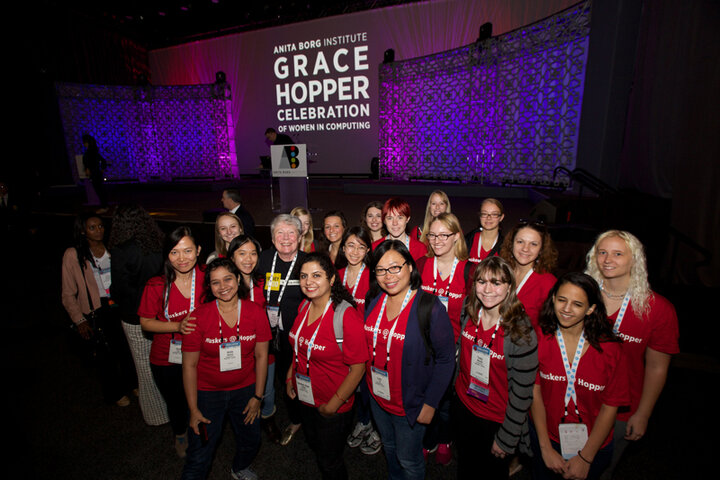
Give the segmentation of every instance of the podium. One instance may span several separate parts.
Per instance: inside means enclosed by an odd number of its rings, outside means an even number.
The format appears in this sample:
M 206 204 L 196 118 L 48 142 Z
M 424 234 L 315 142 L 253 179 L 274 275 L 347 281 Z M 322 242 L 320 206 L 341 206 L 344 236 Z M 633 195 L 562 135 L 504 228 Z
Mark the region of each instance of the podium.
M 279 195 L 280 199 L 278 213 L 288 213 L 294 208 L 300 206 L 308 209 L 308 176 L 306 148 L 306 144 L 290 144 L 286 145 L 271 145 L 271 155 L 272 175 L 273 179 L 277 178 Z M 273 190 L 271 188 L 271 197 L 272 205 L 275 205 Z

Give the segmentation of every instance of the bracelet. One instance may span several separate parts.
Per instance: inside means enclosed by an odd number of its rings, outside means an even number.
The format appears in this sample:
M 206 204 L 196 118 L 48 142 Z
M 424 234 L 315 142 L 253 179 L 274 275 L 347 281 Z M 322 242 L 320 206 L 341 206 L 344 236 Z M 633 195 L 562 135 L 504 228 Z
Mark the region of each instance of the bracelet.
M 337 396 L 343 403 L 347 403 L 348 401 L 349 400 L 344 400 L 343 398 L 339 396 L 337 392 L 335 392 L 335 396 Z
M 580 458 L 585 462 L 590 465 L 593 464 L 591 463 L 593 462 L 589 461 L 583 457 L 580 450 L 578 450 L 577 454 L 579 458 Z
M 256 393 L 254 396 L 253 394 L 253 398 L 257 399 L 258 401 L 262 402 L 263 398 L 262 397 L 257 395 Z
M 287 384 L 291 382 L 292 378 L 293 377 L 287 377 L 285 383 Z

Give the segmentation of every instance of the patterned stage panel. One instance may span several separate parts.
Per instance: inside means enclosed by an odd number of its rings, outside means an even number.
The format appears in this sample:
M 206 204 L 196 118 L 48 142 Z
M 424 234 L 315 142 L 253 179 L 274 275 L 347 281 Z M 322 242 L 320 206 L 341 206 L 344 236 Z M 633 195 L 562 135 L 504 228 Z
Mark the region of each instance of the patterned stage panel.
M 553 182 L 553 170 L 560 165 L 572 170 L 575 165 L 590 23 L 590 2 L 585 2 L 532 25 L 477 43 L 433 55 L 386 64 L 380 67 L 380 89 L 379 110 L 381 175 L 397 179 L 419 178 L 476 181 L 486 184 L 527 184 L 567 186 L 567 178 Z
M 65 133 L 66 146 L 73 174 L 78 179 L 74 157 L 82 152 L 82 135 L 87 133 L 95 137 L 101 153 L 109 165 L 104 175 L 110 180 L 136 179 L 140 181 L 206 177 L 220 178 L 237 177 L 237 164 L 235 151 L 234 132 L 230 111 L 230 90 L 227 84 L 180 86 L 148 86 L 142 87 L 57 84 L 56 90 Z

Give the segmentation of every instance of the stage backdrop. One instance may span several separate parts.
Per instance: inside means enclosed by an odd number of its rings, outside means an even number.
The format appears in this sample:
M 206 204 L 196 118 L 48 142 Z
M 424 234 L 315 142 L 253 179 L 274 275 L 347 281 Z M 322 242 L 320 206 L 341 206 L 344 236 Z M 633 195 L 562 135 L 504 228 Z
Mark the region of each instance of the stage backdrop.
M 239 34 L 153 51 L 149 54 L 152 83 L 156 85 L 183 85 L 213 83 L 216 71 L 225 71 L 232 94 L 232 111 L 239 173 L 255 173 L 260 163 L 259 156 L 270 154 L 263 133 L 269 125 L 291 136 L 294 142 L 306 144 L 311 173 L 369 173 L 371 159 L 378 155 L 379 122 L 378 117 L 378 69 L 386 49 L 394 48 L 396 61 L 423 56 L 468 45 L 477 39 L 479 26 L 488 21 L 493 23 L 493 33 L 497 35 L 543 19 L 576 3 L 568 0 L 550 0 L 539 2 L 532 0 L 450 0 L 417 3 L 351 14 Z

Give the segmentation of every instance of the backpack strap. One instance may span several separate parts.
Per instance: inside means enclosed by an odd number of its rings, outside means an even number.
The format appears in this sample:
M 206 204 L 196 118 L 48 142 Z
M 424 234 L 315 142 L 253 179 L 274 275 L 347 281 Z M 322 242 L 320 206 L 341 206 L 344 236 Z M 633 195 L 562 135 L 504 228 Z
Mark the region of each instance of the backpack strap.
M 348 307 L 352 307 L 347 301 L 343 300 L 336 308 L 334 312 L 333 319 L 333 327 L 336 341 L 342 353 L 343 347 L 343 320 L 344 314 Z

